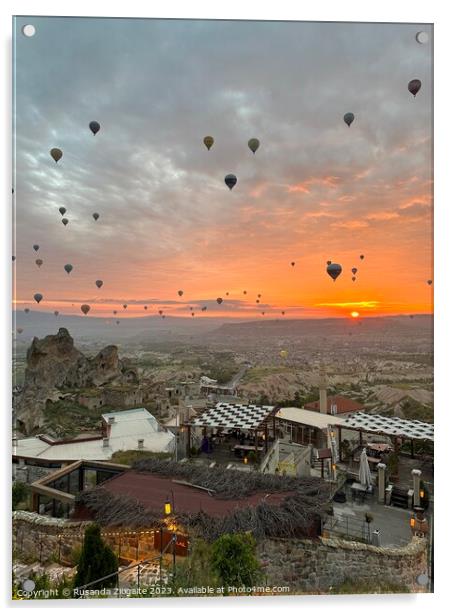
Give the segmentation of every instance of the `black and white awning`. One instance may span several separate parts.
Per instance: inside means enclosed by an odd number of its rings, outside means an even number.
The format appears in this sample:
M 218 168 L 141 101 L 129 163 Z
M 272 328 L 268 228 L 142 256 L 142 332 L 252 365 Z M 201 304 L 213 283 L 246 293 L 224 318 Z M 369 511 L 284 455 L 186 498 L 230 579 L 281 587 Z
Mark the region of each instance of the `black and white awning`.
M 223 402 L 219 402 L 215 406 L 204 411 L 195 419 L 191 423 L 192 426 L 201 427 L 217 427 L 256 430 L 262 425 L 273 412 L 276 407 L 270 406 L 262 406 L 251 404 L 238 404 Z

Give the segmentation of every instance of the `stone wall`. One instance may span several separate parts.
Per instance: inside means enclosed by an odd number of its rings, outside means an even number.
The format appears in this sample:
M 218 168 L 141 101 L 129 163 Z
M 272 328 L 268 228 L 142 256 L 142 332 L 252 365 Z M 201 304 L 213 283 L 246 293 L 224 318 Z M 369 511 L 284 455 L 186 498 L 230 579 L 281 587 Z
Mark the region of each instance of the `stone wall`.
M 85 529 L 91 523 L 86 521 L 73 521 L 61 518 L 53 518 L 28 511 L 14 511 L 13 516 L 13 546 L 18 560 L 35 560 L 44 563 L 53 561 L 68 565 L 74 565 L 74 557 L 82 547 Z M 154 534 L 152 530 L 135 531 L 123 529 L 119 531 L 106 530 L 101 533 L 104 540 L 113 550 L 120 559 L 129 561 L 145 559 L 157 555 L 154 546 Z
M 416 580 L 419 575 L 427 572 L 427 540 L 415 538 L 407 545 L 399 548 L 377 547 L 361 543 L 329 538 L 320 538 L 316 540 L 286 539 L 266 539 L 258 543 L 258 556 L 264 566 L 268 585 L 289 586 L 291 594 L 306 592 L 321 593 L 338 587 L 347 581 L 368 583 L 387 582 L 407 589 L 412 592 L 425 592 L 426 588 L 418 584 Z M 13 515 L 13 543 L 17 559 L 29 561 L 33 559 L 42 562 L 57 561 L 71 566 L 75 554 L 81 549 L 85 530 L 89 522 L 51 518 L 30 512 L 16 511 Z M 101 535 L 121 559 L 139 560 L 155 556 L 153 530 L 135 532 L 124 529 L 117 533 L 106 529 Z
M 264 565 L 268 583 L 272 585 L 289 585 L 291 593 L 304 592 L 325 592 L 338 587 L 347 581 L 368 583 L 385 582 L 405 587 L 412 592 L 425 592 L 426 588 L 417 583 L 416 578 L 421 574 L 427 572 L 427 540 L 415 538 L 407 545 L 399 548 L 377 547 L 362 543 L 328 538 L 320 538 L 316 540 L 265 540 L 259 543 L 258 554 Z

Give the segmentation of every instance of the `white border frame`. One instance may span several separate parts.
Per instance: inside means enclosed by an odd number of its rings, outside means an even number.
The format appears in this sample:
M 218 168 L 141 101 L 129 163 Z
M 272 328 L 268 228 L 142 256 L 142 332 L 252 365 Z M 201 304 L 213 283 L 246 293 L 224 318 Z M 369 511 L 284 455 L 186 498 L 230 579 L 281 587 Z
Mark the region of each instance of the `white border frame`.
M 1 175 L 4 199 L 1 211 L 1 255 L 2 311 L 0 380 L 1 379 L 4 457 L 2 468 L 2 485 L 5 505 L 2 509 L 3 529 L 9 529 L 10 479 L 9 453 L 10 449 L 11 357 L 10 343 L 11 321 L 11 120 L 11 15 L 40 15 L 244 19 L 265 19 L 317 21 L 369 21 L 434 23 L 435 54 L 434 107 L 435 220 L 435 358 L 436 496 L 435 519 L 435 595 L 382 596 L 296 597 L 258 599 L 178 600 L 129 601 L 125 604 L 108 600 L 85 603 L 47 601 L 41 604 L 34 602 L 14 603 L 14 608 L 21 611 L 31 609 L 39 613 L 55 608 L 92 610 L 105 609 L 153 609 L 166 614 L 181 610 L 191 613 L 206 609 L 224 612 L 232 607 L 243 612 L 258 609 L 266 613 L 278 606 L 290 610 L 315 610 L 317 614 L 339 615 L 371 608 L 401 614 L 446 605 L 450 564 L 450 535 L 449 510 L 451 481 L 447 454 L 450 450 L 450 421 L 448 379 L 448 364 L 452 339 L 447 299 L 452 297 L 452 285 L 448 270 L 451 257 L 447 250 L 452 230 L 452 192 L 450 184 L 451 166 L 450 147 L 452 143 L 450 59 L 452 55 L 450 8 L 445 0 L 417 1 L 381 0 L 377 2 L 324 0 L 308 3 L 280 0 L 272 5 L 249 1 L 230 0 L 226 3 L 215 3 L 199 0 L 164 2 L 129 0 L 123 5 L 97 0 L 57 1 L 5 0 L 0 7 L 1 17 L 2 44 L 5 51 L 1 68 L 3 136 Z M 10 532 L 2 534 L 3 546 L 2 604 L 11 607 L 9 573 Z

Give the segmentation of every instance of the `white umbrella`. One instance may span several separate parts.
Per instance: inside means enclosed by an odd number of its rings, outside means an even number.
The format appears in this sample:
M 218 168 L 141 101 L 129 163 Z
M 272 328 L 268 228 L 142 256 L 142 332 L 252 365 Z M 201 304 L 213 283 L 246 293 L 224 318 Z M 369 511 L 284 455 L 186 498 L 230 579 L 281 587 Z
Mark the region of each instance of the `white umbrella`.
M 364 447 L 360 456 L 359 477 L 359 482 L 367 488 L 372 486 L 372 479 L 369 465 L 367 457 L 366 449 Z

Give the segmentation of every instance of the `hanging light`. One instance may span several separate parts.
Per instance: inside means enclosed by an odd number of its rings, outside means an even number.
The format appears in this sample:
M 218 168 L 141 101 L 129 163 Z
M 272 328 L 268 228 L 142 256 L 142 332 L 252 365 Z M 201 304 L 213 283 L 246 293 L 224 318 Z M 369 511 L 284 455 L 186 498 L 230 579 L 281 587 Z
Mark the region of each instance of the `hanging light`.
M 168 497 L 164 505 L 164 512 L 166 516 L 171 515 L 172 509 L 171 503 Z
M 248 458 L 245 456 L 243 460 L 244 464 L 248 464 Z

